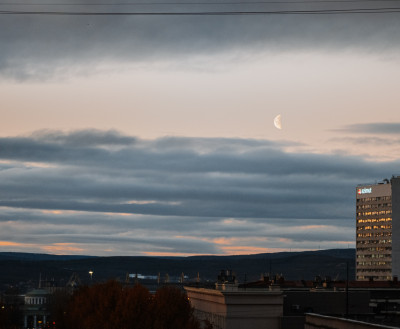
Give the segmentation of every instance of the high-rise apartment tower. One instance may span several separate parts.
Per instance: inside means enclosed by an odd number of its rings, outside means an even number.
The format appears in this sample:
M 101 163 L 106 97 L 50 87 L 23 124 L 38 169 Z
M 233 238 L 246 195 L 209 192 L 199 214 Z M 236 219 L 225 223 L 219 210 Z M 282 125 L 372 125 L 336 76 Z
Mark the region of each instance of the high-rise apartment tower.
M 390 179 L 386 179 L 379 183 L 367 185 L 361 185 L 356 188 L 356 280 L 390 280 L 400 275 L 400 176 Z

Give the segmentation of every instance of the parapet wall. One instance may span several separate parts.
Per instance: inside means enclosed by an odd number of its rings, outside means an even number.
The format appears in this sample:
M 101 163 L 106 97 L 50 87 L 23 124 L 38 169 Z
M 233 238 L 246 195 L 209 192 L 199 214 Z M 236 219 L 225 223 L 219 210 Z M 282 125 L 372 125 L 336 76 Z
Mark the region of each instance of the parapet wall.
M 315 314 L 306 314 L 306 317 L 304 329 L 396 329 L 398 327 L 391 327 L 382 325 L 374 324 L 358 321 L 348 319 L 326 316 Z

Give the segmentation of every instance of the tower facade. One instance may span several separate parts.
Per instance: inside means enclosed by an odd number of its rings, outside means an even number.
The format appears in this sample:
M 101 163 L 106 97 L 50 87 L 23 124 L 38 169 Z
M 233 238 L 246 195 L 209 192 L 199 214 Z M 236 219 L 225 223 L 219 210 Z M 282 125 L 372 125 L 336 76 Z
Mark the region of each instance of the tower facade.
M 390 181 L 387 179 L 380 183 L 367 185 L 361 185 L 356 188 L 356 280 L 392 280 L 394 276 L 398 276 L 400 272 L 400 183 L 400 177 L 393 177 Z

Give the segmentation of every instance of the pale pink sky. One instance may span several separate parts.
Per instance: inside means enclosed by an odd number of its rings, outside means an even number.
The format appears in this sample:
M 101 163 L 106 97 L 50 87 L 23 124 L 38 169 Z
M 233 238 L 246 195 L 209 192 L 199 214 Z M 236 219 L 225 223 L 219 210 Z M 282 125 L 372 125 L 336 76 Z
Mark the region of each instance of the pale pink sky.
M 115 129 L 128 134 L 150 139 L 164 136 L 221 137 L 236 137 L 266 139 L 284 139 L 306 144 L 311 149 L 326 151 L 337 149 L 356 151 L 351 146 L 336 143 L 330 139 L 340 137 L 340 133 L 332 131 L 353 124 L 376 122 L 395 122 L 399 121 L 398 100 L 398 77 L 400 73 L 400 66 L 397 60 L 376 55 L 366 55 L 360 58 L 360 53 L 337 53 L 309 52 L 311 53 L 265 54 L 250 62 L 235 60 L 225 61 L 223 56 L 201 61 L 193 69 L 188 62 L 177 67 L 167 63 L 143 63 L 139 66 L 112 63 L 93 72 L 71 76 L 61 74 L 59 79 L 54 78 L 44 81 L 3 81 L 1 86 L 2 112 L 0 136 L 24 135 L 40 129 L 60 129 L 64 131 L 89 128 L 104 129 Z M 273 127 L 273 117 L 282 114 L 283 130 L 279 131 Z
M 397 13 L 385 14 L 166 17 L 28 16 L 1 16 L 0 32 L 0 74 L 0 250 L 102 255 L 156 255 L 235 254 L 276 251 L 354 247 L 354 189 L 357 184 L 382 179 L 398 173 L 400 155 L 399 49 L 400 21 Z M 295 6 L 379 6 L 379 2 L 311 4 L 303 1 Z M 287 4 L 249 3 L 249 10 L 286 9 Z M 283 130 L 274 128 L 273 120 L 280 113 Z M 25 8 L 8 5 L 1 10 L 17 10 Z M 41 6 L 42 10 L 56 10 L 53 6 Z

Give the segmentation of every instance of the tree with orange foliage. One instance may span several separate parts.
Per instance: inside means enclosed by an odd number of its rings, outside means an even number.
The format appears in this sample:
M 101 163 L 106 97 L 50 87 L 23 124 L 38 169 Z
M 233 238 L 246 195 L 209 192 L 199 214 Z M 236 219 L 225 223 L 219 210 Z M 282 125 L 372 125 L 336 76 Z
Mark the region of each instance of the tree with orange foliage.
M 113 321 L 115 325 L 115 328 L 122 329 L 148 329 L 152 327 L 153 318 L 152 315 L 152 297 L 148 289 L 140 285 L 135 285 L 133 288 L 124 288 L 116 307 Z
M 114 321 L 117 304 L 122 293 L 122 285 L 115 281 L 110 281 L 103 284 L 96 284 L 90 287 L 83 287 L 75 293 L 69 305 L 67 319 L 67 328 L 84 329 L 96 328 L 107 329 L 114 329 Z
M 154 297 L 154 322 L 153 329 L 199 329 L 199 323 L 194 317 L 192 308 L 186 294 L 176 287 L 172 286 L 165 286 L 159 289 L 158 289 Z
M 65 324 L 60 324 L 59 328 L 72 329 L 199 329 L 199 322 L 194 318 L 192 309 L 185 293 L 175 287 L 161 287 L 153 297 L 145 287 L 136 284 L 134 287 L 125 287 L 121 284 L 115 281 L 108 281 L 108 282 L 87 287 L 83 287 L 74 294 L 70 301 L 67 311 Z

